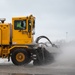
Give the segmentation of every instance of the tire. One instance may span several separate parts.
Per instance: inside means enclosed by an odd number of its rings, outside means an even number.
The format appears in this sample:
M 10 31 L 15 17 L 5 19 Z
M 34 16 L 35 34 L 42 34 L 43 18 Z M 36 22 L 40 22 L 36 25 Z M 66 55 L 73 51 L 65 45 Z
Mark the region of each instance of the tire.
M 11 58 L 12 62 L 16 65 L 24 65 L 29 63 L 30 61 L 30 57 L 27 51 L 23 48 L 16 48 L 12 53 Z
M 42 50 L 40 47 L 38 50 L 37 48 L 37 59 L 33 61 L 33 64 L 36 66 L 42 65 L 46 65 L 52 63 L 54 60 L 54 58 L 52 54 L 50 53 L 45 49 Z
M 43 65 L 43 57 L 41 48 L 38 48 L 36 52 L 37 57 L 36 60 L 33 61 L 33 65 L 38 66 Z
M 38 66 L 42 65 L 40 61 L 38 59 L 33 61 L 33 65 Z
M 44 51 L 44 58 L 45 56 L 44 64 L 52 64 L 50 63 L 54 62 L 54 57 L 49 51 L 45 50 Z

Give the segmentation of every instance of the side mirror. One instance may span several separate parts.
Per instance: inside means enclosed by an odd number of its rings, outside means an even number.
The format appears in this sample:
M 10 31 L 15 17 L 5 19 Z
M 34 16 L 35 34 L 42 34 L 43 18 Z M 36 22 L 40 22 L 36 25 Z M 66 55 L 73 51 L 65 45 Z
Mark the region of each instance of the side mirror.
M 33 28 L 32 35 L 36 34 L 35 33 L 35 19 L 33 22 Z
M 32 24 L 30 19 L 29 21 L 28 19 L 28 32 L 31 32 L 31 24 Z
M 35 27 L 35 19 L 33 22 L 33 30 Z

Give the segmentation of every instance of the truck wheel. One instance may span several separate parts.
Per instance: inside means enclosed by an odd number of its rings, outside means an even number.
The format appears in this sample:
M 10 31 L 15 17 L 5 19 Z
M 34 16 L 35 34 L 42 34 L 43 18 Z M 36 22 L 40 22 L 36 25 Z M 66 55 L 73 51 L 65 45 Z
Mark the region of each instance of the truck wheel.
M 23 65 L 28 63 L 30 59 L 30 58 L 26 50 L 22 48 L 18 48 L 12 52 L 11 58 L 12 62 L 16 65 Z
M 37 59 L 33 61 L 33 64 L 37 66 L 38 65 L 39 66 L 40 65 L 44 65 L 51 64 L 54 60 L 54 58 L 52 54 L 45 49 L 38 48 L 37 51 Z
M 42 65 L 40 61 L 38 59 L 33 61 L 33 65 L 38 66 Z
M 43 57 L 41 48 L 38 48 L 36 52 L 37 57 L 36 60 L 33 61 L 33 65 L 38 66 L 43 65 Z
M 44 55 L 45 61 L 44 59 L 44 64 L 52 64 L 50 63 L 54 62 L 54 57 L 49 51 L 45 50 L 44 51 Z

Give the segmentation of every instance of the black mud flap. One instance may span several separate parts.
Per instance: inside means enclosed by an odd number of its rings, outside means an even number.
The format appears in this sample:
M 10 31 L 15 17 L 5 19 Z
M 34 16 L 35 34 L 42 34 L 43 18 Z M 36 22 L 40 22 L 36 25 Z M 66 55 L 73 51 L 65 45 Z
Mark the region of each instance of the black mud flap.
M 39 47 L 36 51 L 37 58 L 35 58 L 37 59 L 33 61 L 33 64 L 36 65 L 46 65 L 52 63 L 54 60 L 54 58 L 52 54 L 44 48 Z

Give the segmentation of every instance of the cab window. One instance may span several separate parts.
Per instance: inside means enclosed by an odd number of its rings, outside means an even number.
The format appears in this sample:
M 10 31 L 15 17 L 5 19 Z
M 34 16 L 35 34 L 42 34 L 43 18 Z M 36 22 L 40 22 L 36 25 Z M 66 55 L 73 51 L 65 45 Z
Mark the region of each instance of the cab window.
M 14 23 L 14 29 L 17 30 L 25 30 L 26 28 L 26 20 L 15 20 Z

